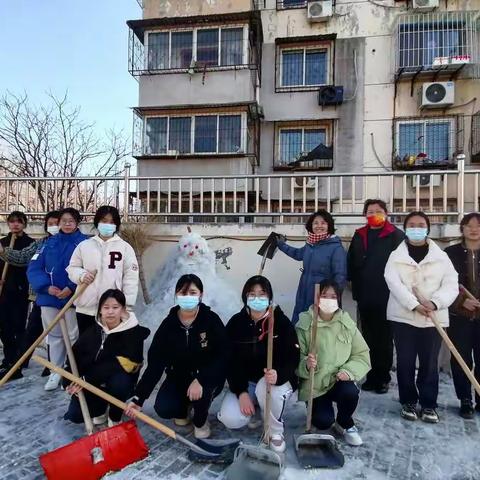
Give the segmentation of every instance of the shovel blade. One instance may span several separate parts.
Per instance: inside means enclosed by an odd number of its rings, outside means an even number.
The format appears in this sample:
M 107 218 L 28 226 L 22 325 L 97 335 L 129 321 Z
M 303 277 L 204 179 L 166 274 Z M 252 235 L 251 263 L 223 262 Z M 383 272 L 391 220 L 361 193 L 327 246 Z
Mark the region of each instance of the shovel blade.
M 276 234 L 273 232 L 270 234 L 262 245 L 257 253 L 261 256 L 263 257 L 265 254 L 265 258 L 272 259 L 276 251 L 277 247 L 277 238 Z
M 96 480 L 101 478 L 109 472 L 118 471 L 131 464 L 140 461 L 148 456 L 149 450 L 136 426 L 134 421 L 128 421 L 116 426 L 98 432 L 40 456 L 40 463 L 48 480 Z
M 258 446 L 254 446 L 240 445 L 235 452 L 235 458 L 233 464 L 226 470 L 225 475 L 226 480 L 278 480 L 281 475 L 283 467 L 281 457 L 274 452 Z
M 202 449 L 214 455 L 206 455 L 194 450 L 189 450 L 188 457 L 191 461 L 202 463 L 208 463 L 231 464 L 233 461 L 235 452 L 240 443 L 239 439 L 217 440 L 211 440 L 209 441 L 197 439 L 195 444 Z
M 333 469 L 344 467 L 344 457 L 340 450 L 334 437 L 330 435 L 320 434 L 305 434 L 294 437 L 295 443 L 295 448 L 298 461 L 304 469 L 326 468 Z

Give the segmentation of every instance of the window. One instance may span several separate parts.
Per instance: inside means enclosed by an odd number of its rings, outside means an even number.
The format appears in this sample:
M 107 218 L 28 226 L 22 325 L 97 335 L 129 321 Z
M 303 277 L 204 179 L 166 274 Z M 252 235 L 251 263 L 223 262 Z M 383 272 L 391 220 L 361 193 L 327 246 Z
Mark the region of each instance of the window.
M 480 110 L 472 116 L 471 133 L 471 155 L 472 161 L 476 162 L 480 161 Z
M 452 157 L 454 153 L 454 123 L 453 119 L 428 119 L 422 120 L 401 121 L 397 122 L 397 152 L 401 160 L 406 159 L 411 156 L 421 158 L 423 163 L 447 163 Z
M 297 49 L 280 49 L 280 87 L 313 87 L 326 84 L 328 76 L 328 50 L 315 48 L 301 48 Z
M 239 153 L 243 151 L 242 114 L 233 115 L 207 115 L 160 117 L 150 117 L 145 119 L 145 155 L 186 154 L 196 153 L 200 154 Z
M 297 160 L 303 155 L 305 155 L 313 150 L 318 146 L 326 143 L 326 129 L 320 128 L 293 128 L 291 129 L 280 129 L 279 134 L 279 164 L 285 166 Z
M 308 1 L 304 0 L 277 0 L 277 7 L 278 9 L 297 8 L 302 8 L 306 6 Z
M 188 69 L 194 59 L 201 66 L 214 67 L 244 65 L 244 27 L 229 28 L 198 29 L 166 32 L 148 32 L 147 49 L 148 55 L 147 60 L 149 70 Z

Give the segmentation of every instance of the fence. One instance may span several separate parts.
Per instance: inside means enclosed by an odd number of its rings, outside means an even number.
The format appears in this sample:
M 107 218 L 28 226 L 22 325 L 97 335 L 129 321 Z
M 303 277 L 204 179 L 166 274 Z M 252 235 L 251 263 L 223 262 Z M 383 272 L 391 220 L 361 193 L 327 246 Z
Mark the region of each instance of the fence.
M 163 222 L 167 223 L 186 222 L 221 223 L 225 222 L 266 223 L 303 223 L 308 215 L 322 207 L 333 213 L 339 223 L 350 223 L 362 216 L 363 204 L 366 198 L 381 198 L 386 201 L 392 214 L 399 219 L 411 210 L 422 209 L 437 223 L 456 222 L 468 211 L 478 211 L 480 170 L 464 170 L 464 158 L 459 158 L 457 169 L 407 172 L 350 173 L 286 173 L 267 175 L 254 175 L 150 177 L 131 176 L 128 165 L 124 175 L 109 177 L 51 178 L 0 178 L 0 216 L 18 208 L 34 219 L 40 219 L 47 211 L 65 206 L 75 206 L 85 216 L 90 218 L 101 204 L 115 205 L 122 213 L 124 220 Z

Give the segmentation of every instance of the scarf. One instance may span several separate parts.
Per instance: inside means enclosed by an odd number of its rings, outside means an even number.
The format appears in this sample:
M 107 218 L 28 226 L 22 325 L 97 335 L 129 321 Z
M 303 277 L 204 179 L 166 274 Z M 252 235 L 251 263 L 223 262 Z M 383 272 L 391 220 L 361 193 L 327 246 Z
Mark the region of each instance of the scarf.
M 330 238 L 332 236 L 328 233 L 318 234 L 313 234 L 315 233 L 308 232 L 308 234 L 306 242 L 311 245 L 313 245 L 319 242 L 320 241 Z

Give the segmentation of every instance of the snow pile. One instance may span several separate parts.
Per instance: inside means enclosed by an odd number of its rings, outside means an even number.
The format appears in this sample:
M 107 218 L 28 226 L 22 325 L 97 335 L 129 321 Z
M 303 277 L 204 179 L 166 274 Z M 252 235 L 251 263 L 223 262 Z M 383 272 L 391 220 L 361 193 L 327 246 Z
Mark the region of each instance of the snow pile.
M 182 236 L 169 255 L 166 263 L 157 274 L 152 283 L 151 295 L 154 300 L 140 315 L 142 323 L 155 331 L 162 319 L 164 319 L 170 309 L 174 306 L 175 286 L 180 277 L 185 274 L 195 274 L 202 280 L 204 288 L 203 302 L 221 317 L 224 323 L 227 323 L 231 316 L 242 308 L 239 292 L 234 291 L 223 279 L 219 278 L 216 271 L 215 254 L 209 247 L 207 241 L 197 233 L 190 232 Z

